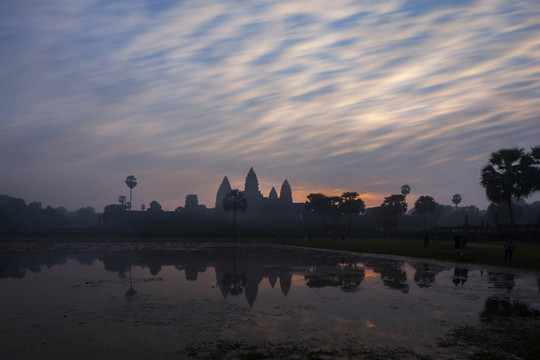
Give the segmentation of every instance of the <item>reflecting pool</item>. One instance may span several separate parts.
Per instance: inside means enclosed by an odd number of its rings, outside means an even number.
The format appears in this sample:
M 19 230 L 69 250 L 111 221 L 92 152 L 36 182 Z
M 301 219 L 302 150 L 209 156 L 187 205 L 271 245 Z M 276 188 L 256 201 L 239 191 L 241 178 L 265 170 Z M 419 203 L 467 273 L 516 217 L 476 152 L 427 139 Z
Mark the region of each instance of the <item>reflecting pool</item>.
M 438 339 L 455 327 L 476 326 L 487 315 L 539 317 L 540 311 L 540 281 L 537 274 L 498 268 L 463 265 L 392 256 L 380 256 L 263 245 L 185 244 L 92 244 L 49 248 L 37 247 L 0 252 L 0 310 L 0 337 L 4 359 L 63 358 L 105 358 L 128 359 L 167 358 L 210 358 L 234 353 L 234 347 L 247 344 L 318 349 L 320 358 L 341 358 L 344 348 L 361 348 L 365 353 L 376 348 L 401 349 L 409 357 L 451 358 L 446 349 L 437 346 Z

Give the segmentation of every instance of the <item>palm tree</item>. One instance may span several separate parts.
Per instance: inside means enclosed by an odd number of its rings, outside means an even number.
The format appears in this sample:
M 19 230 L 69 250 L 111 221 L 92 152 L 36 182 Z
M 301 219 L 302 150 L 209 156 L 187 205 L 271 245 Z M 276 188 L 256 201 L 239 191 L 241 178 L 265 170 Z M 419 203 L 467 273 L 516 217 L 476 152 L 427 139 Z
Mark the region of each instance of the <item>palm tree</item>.
M 237 189 L 232 189 L 226 196 L 223 200 L 223 204 L 224 210 L 228 212 L 229 210 L 233 210 L 233 237 L 235 243 L 237 241 L 236 226 L 237 210 L 245 211 L 247 207 L 247 201 L 243 197 L 243 192 Z
M 405 197 L 409 194 L 411 189 L 409 185 L 406 184 L 401 187 L 401 194 Z
M 503 203 L 507 206 L 512 226 L 516 231 L 515 222 L 512 205 L 512 199 L 518 201 L 529 196 L 536 187 L 534 181 L 538 173 L 535 163 L 535 147 L 531 153 L 526 153 L 523 148 L 510 148 L 506 149 L 500 149 L 496 152 L 492 152 L 488 162 L 481 171 L 481 179 L 480 184 L 486 189 L 486 198 L 497 205 Z
M 125 207 L 126 206 L 126 202 L 127 200 L 126 196 L 122 195 L 118 197 L 118 200 L 121 205 Z
M 454 194 L 452 198 L 452 202 L 455 204 L 456 208 L 456 213 L 458 209 L 458 204 L 461 202 L 462 198 L 460 194 Z
M 533 187 L 533 192 L 540 191 L 540 145 L 537 146 L 533 147 L 532 146 L 530 154 L 534 163 L 533 164 L 531 168 L 532 173 L 531 178 L 532 183 L 534 184 Z
M 437 205 L 437 204 L 431 196 L 420 196 L 415 203 L 414 209 L 416 213 L 423 214 L 423 225 L 424 233 L 426 230 L 426 216 L 428 212 L 432 213 L 435 209 Z
M 128 207 L 130 209 L 131 209 L 132 201 L 132 190 L 137 184 L 137 180 L 133 175 L 129 175 L 126 179 L 125 181 L 126 185 L 130 188 L 130 201 Z
M 351 232 L 352 214 L 357 215 L 365 212 L 366 207 L 364 202 L 359 196 L 358 192 L 344 192 L 341 196 L 341 201 L 338 206 L 341 213 L 348 214 L 348 231 Z

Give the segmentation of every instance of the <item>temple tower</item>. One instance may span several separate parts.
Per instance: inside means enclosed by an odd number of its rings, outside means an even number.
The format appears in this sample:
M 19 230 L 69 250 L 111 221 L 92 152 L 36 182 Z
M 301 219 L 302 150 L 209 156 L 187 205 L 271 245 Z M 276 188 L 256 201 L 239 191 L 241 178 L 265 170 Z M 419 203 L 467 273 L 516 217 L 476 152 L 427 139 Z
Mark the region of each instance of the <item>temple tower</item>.
M 272 188 L 269 194 L 269 200 L 272 202 L 276 202 L 278 199 L 277 190 L 276 192 L 275 187 L 272 187 Z
M 216 201 L 215 208 L 219 210 L 223 210 L 223 201 L 228 194 L 229 194 L 231 190 L 231 186 L 227 176 L 225 176 L 218 190 L 216 197 Z
M 248 208 L 248 212 L 250 209 L 254 209 L 259 205 L 263 198 L 263 196 L 259 189 L 258 180 L 252 166 L 247 175 L 245 183 L 244 196 L 247 202 Z
M 280 195 L 279 199 L 282 204 L 292 204 L 293 200 L 292 199 L 292 191 L 290 186 L 287 180 L 285 180 L 281 186 Z

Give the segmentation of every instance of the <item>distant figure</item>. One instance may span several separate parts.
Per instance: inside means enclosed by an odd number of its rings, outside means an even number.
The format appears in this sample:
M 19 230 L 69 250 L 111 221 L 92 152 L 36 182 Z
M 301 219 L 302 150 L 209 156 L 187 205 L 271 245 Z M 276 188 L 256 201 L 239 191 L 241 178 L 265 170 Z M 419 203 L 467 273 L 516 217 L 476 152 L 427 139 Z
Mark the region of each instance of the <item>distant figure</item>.
M 426 249 L 429 245 L 429 234 L 426 232 L 424 236 L 424 246 Z
M 459 234 L 455 234 L 454 237 L 454 247 L 456 251 L 458 256 L 460 255 L 461 243 L 461 235 Z
M 468 239 L 467 238 L 464 234 L 461 238 L 461 254 L 464 255 L 465 255 L 465 251 L 467 244 Z
M 512 258 L 512 253 L 515 248 L 515 243 L 511 237 L 508 237 L 508 238 L 504 246 L 505 252 L 505 257 L 504 261 L 507 262 L 511 262 Z

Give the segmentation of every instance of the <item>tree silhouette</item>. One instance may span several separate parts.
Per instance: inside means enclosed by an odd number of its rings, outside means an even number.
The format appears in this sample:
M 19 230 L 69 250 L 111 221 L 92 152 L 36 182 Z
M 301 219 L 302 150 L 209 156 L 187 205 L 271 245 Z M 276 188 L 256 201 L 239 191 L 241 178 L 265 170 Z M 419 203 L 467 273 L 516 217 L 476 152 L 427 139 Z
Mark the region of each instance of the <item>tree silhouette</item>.
M 397 222 L 397 217 L 403 214 L 407 211 L 407 204 L 405 200 L 405 196 L 401 194 L 394 194 L 385 198 L 382 204 L 381 203 L 381 208 L 384 214 L 388 217 Z
M 155 200 L 154 200 L 149 203 L 149 207 L 148 211 L 153 212 L 159 212 L 163 211 L 162 208 L 161 204 Z
M 411 189 L 409 185 L 406 184 L 401 187 L 401 194 L 405 197 L 409 194 Z
M 233 213 L 233 238 L 235 243 L 237 240 L 236 226 L 237 216 L 237 210 L 245 211 L 247 207 L 247 201 L 243 197 L 243 192 L 237 189 L 232 189 L 226 196 L 223 200 L 223 207 L 226 212 L 232 209 Z
M 128 207 L 131 211 L 132 201 L 132 192 L 133 188 L 137 185 L 137 180 L 133 175 L 129 175 L 126 179 L 125 182 L 128 187 L 129 187 L 130 191 L 130 201 Z
M 486 198 L 497 205 L 503 203 L 507 206 L 512 226 L 515 230 L 516 228 L 512 205 L 512 199 L 518 201 L 529 196 L 537 186 L 534 181 L 538 179 L 538 169 L 534 155 L 538 151 L 534 147 L 531 153 L 526 153 L 523 148 L 509 148 L 507 149 L 500 149 L 496 152 L 492 152 L 488 162 L 481 170 L 481 179 L 480 184 L 486 189 Z
M 348 215 L 348 231 L 351 232 L 352 214 L 357 215 L 365 212 L 366 207 L 364 202 L 359 196 L 358 192 L 344 192 L 341 196 L 341 200 L 338 206 L 340 212 Z
M 118 197 L 118 200 L 121 205 L 125 207 L 126 206 L 126 202 L 127 200 L 126 196 L 122 195 Z
M 437 204 L 431 196 L 420 196 L 415 203 L 414 209 L 416 213 L 424 215 L 423 216 L 423 227 L 425 233 L 426 227 L 426 216 L 428 212 L 432 213 L 435 209 L 437 205 Z
M 458 209 L 458 204 L 461 202 L 462 198 L 460 194 L 454 194 L 452 198 L 452 202 L 455 204 L 456 208 L 456 213 Z
M 313 212 L 322 218 L 322 222 L 323 228 L 325 225 L 325 215 L 334 216 L 339 215 L 339 209 L 338 207 L 341 201 L 341 198 L 336 196 L 327 196 L 321 193 L 310 193 L 307 197 L 308 201 L 306 201 L 305 205 L 307 209 Z
M 308 201 L 306 201 L 305 205 L 307 209 L 312 211 L 320 215 L 332 215 L 337 214 L 338 206 L 342 198 L 338 197 L 332 196 L 327 196 L 321 193 L 310 193 L 307 197 Z

